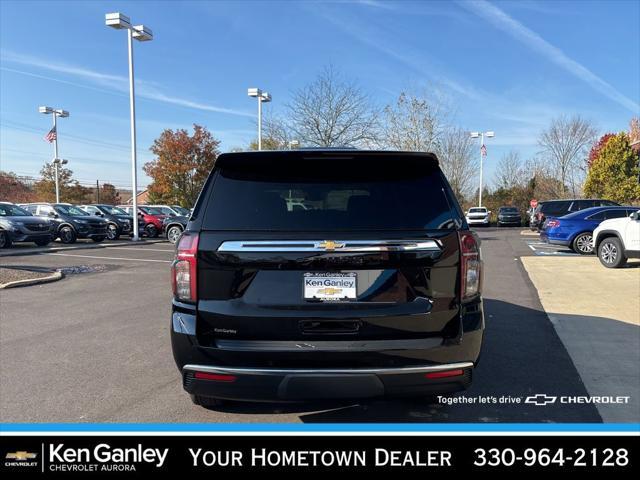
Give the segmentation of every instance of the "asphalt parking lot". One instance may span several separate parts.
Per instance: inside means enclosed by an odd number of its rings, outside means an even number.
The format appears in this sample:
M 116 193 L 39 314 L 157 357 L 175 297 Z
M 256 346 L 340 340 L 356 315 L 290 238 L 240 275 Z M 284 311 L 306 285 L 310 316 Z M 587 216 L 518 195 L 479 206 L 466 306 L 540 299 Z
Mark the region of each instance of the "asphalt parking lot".
M 519 228 L 489 228 L 480 231 L 485 262 L 484 300 L 487 327 L 484 348 L 472 388 L 463 395 L 468 402 L 450 405 L 430 404 L 422 400 L 381 400 L 362 403 L 283 404 L 231 404 L 218 411 L 194 406 L 182 389 L 180 376 L 173 361 L 169 339 L 170 291 L 169 267 L 174 247 L 167 242 L 56 251 L 41 254 L 2 257 L 2 265 L 27 265 L 68 268 L 69 275 L 57 283 L 0 291 L 0 418 L 2 422 L 599 422 L 603 420 L 593 404 L 518 404 L 513 401 L 531 396 L 589 395 L 572 359 L 543 308 L 520 257 L 538 255 L 528 244 L 537 237 L 522 235 Z M 483 404 L 479 397 L 490 399 Z

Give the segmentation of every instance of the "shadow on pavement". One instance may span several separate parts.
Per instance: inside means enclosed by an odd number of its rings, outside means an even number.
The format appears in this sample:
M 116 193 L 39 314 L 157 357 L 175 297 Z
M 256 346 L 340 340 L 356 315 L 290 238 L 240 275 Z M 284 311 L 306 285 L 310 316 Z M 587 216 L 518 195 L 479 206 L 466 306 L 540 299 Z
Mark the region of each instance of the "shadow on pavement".
M 586 404 L 537 406 L 532 404 L 479 403 L 479 397 L 492 397 L 498 402 L 501 396 L 519 397 L 523 403 L 526 396 L 545 394 L 551 396 L 576 395 L 588 395 L 572 361 L 545 313 L 541 311 L 494 299 L 486 298 L 485 303 L 486 332 L 482 356 L 474 377 L 474 384 L 469 390 L 453 397 L 475 399 L 475 403 L 446 405 L 430 403 L 427 399 L 396 399 L 361 402 L 345 402 L 290 404 L 230 403 L 220 411 L 248 414 L 301 413 L 300 420 L 304 422 L 395 422 L 399 423 L 418 422 L 470 422 L 474 423 L 495 422 L 544 422 L 548 423 L 565 422 L 602 422 L 601 417 L 594 405 Z

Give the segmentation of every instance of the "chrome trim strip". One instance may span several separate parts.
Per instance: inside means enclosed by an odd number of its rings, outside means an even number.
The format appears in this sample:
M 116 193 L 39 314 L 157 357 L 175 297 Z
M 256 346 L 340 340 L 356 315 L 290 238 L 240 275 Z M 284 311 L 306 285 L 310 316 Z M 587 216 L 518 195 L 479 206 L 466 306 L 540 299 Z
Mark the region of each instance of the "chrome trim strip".
M 209 373 L 240 375 L 273 375 L 306 374 L 395 374 L 405 374 L 433 372 L 447 370 L 473 368 L 473 362 L 462 362 L 458 363 L 415 367 L 379 368 L 329 369 L 283 369 L 275 368 L 271 369 L 265 368 L 221 367 L 197 365 L 193 365 L 189 364 L 184 366 L 182 370 L 197 371 Z
M 299 240 L 281 241 L 277 240 L 243 241 L 224 241 L 216 251 L 226 253 L 259 252 L 358 252 L 362 253 L 369 252 L 427 251 L 441 251 L 441 246 L 437 240 L 427 239 L 421 240 L 337 240 L 333 241 L 319 240 Z
M 442 344 L 442 338 L 434 337 L 433 338 L 393 340 L 346 340 L 334 341 L 328 340 L 284 341 L 262 340 L 239 340 L 217 339 L 215 343 L 217 349 L 235 351 L 246 351 L 299 352 L 308 351 L 323 352 L 366 351 L 387 351 L 434 348 Z

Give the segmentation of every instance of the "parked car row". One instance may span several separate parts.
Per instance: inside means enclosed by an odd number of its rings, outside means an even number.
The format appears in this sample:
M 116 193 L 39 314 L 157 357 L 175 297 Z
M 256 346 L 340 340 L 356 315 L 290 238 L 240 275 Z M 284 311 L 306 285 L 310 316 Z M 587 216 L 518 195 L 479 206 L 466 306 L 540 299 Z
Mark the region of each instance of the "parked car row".
M 10 202 L 0 202 L 0 248 L 7 248 L 16 242 L 32 242 L 39 246 L 44 246 L 57 239 L 66 244 L 74 243 L 79 239 L 90 239 L 97 243 L 106 239 L 116 240 L 123 236 L 133 236 L 133 208 L 127 205 L 117 206 L 102 204 L 73 205 L 68 203 L 29 203 L 16 205 Z M 140 234 L 154 239 L 164 233 L 171 243 L 176 243 L 185 229 L 191 211 L 178 206 L 168 206 L 158 205 L 154 206 L 140 205 L 138 209 L 137 221 Z
M 568 247 L 578 254 L 586 255 L 597 253 L 602 264 L 607 267 L 614 268 L 624 265 L 628 258 L 640 257 L 640 226 L 639 215 L 640 209 L 636 206 L 620 206 L 610 201 L 602 200 L 592 201 L 588 202 L 595 202 L 606 203 L 606 205 L 591 207 L 559 216 L 551 216 L 548 210 L 540 230 L 540 239 L 546 243 Z
M 519 209 L 513 206 L 503 206 L 499 208 L 496 225 L 499 227 L 506 226 L 522 226 L 522 218 Z M 465 215 L 467 222 L 470 226 L 490 226 L 491 222 L 491 212 L 485 207 L 472 207 L 467 211 Z
M 565 199 L 561 200 L 552 200 L 539 202 L 536 207 L 531 213 L 530 224 L 531 231 L 540 231 L 545 221 L 549 217 L 559 217 L 589 208 L 603 206 L 619 206 L 619 203 L 604 199 Z

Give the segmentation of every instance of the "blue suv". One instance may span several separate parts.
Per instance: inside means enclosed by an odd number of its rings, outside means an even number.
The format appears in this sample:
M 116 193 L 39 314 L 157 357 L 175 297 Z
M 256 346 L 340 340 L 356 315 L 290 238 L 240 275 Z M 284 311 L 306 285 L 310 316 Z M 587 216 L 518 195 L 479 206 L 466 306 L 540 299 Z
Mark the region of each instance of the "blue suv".
M 552 244 L 567 246 L 577 253 L 585 255 L 594 254 L 593 237 L 593 231 L 604 220 L 627 217 L 639 207 L 625 206 L 602 206 L 589 208 L 558 217 L 547 217 L 540 233 L 540 240 Z

